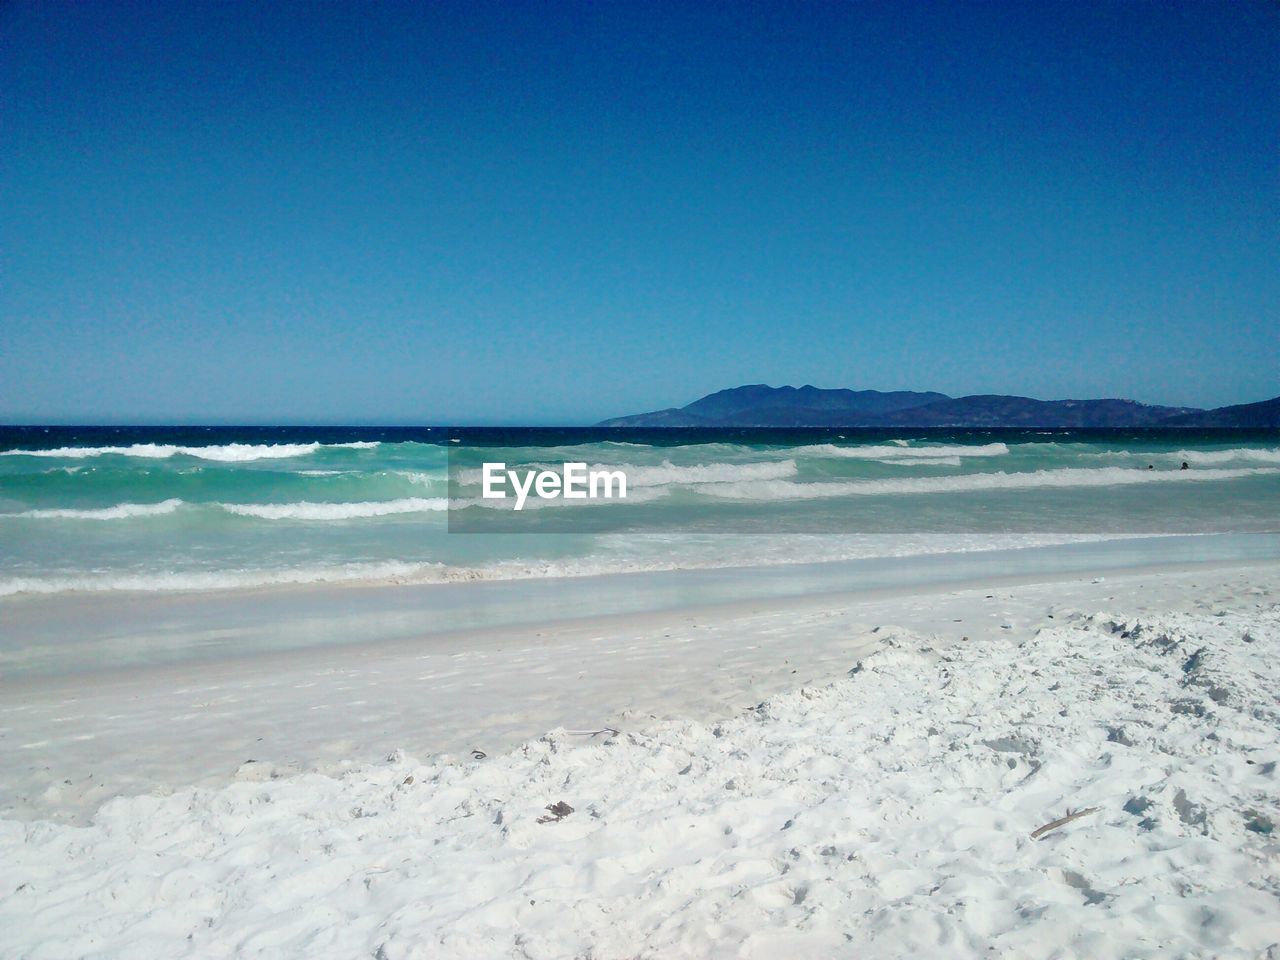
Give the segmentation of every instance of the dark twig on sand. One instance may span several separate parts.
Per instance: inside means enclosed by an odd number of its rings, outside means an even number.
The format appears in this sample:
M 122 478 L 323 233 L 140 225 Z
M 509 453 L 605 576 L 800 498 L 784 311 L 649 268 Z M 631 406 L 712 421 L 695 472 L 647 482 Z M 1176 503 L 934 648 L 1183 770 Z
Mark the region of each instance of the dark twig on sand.
M 592 731 L 584 730 L 566 730 L 565 734 L 575 736 L 588 736 L 593 738 L 603 734 L 608 734 L 612 736 L 619 736 L 619 730 L 615 728 L 607 727 L 601 729 Z
M 549 816 L 543 816 L 538 818 L 537 823 L 541 824 L 558 822 L 573 812 L 574 808 L 563 801 L 560 801 L 546 807 L 550 814 Z
M 1035 840 L 1039 839 L 1051 831 L 1063 826 L 1072 821 L 1097 811 L 1099 807 L 1090 807 L 1074 812 L 1068 810 L 1067 814 L 1038 828 L 1030 834 L 1031 839 Z

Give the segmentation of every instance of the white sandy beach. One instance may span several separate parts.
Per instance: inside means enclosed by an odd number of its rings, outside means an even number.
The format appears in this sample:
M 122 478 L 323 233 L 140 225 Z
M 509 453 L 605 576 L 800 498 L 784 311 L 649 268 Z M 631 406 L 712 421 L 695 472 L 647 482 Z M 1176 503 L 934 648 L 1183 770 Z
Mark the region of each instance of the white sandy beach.
M 803 3 L 0 2 L 0 960 L 1280 960 L 1280 177 L 1280 2 Z
M 1279 786 L 1280 563 L 1258 562 L 951 584 L 860 594 L 793 597 L 501 628 L 75 676 L 14 679 L 3 684 L 4 821 L 0 825 L 0 955 L 8 957 L 778 957 L 782 956 L 1251 957 L 1280 954 Z M 1034 830 L 1073 811 L 1097 808 L 1033 841 Z M 539 822 L 560 801 L 573 808 L 561 821 Z

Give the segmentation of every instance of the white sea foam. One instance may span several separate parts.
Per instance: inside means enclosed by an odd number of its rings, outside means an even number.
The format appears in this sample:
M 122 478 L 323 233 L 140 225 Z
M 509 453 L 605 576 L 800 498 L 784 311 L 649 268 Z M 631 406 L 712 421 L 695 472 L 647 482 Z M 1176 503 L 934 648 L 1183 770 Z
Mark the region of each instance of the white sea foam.
M 204 591 L 324 583 L 425 581 L 446 579 L 443 564 L 388 561 L 379 563 L 355 563 L 323 567 L 313 567 L 122 574 L 84 574 L 52 577 L 17 577 L 0 580 L 0 597 L 22 594 L 53 594 L 73 592 L 161 592 Z
M 1117 462 L 1144 465 L 1152 463 L 1176 465 L 1183 461 L 1193 466 L 1220 466 L 1230 464 L 1253 464 L 1280 465 L 1280 448 L 1245 447 L 1215 450 L 1191 450 L 1155 451 L 1112 449 L 1094 450 L 1083 444 L 1053 444 L 1035 444 L 1056 453 L 1069 454 L 1084 462 Z
M 173 498 L 161 502 L 149 504 L 123 503 L 104 508 L 85 509 L 63 508 L 29 510 L 20 513 L 0 514 L 0 517 L 15 519 L 66 519 L 102 521 L 157 516 L 171 514 L 185 504 L 181 499 Z
M 1254 448 L 1238 448 L 1218 451 L 1183 450 L 1170 455 L 1172 458 L 1182 460 L 1192 464 L 1213 465 L 1237 462 L 1250 462 L 1280 464 L 1280 449 Z
M 639 487 L 653 487 L 677 484 L 723 483 L 745 480 L 778 479 L 797 475 L 797 465 L 793 459 L 744 463 L 711 463 L 682 466 L 665 459 L 661 465 L 642 465 L 623 463 L 598 463 L 587 466 L 588 472 L 621 470 L 626 474 L 628 490 Z M 482 482 L 482 471 L 471 469 L 458 472 L 458 478 L 461 483 L 478 484 Z M 516 469 L 536 469 L 561 473 L 563 464 L 533 463 Z
M 379 446 L 376 441 L 358 441 L 349 443 L 323 444 L 316 442 L 296 444 L 253 444 L 233 443 L 224 445 L 192 446 L 146 443 L 127 446 L 79 447 L 65 447 L 50 449 L 16 449 L 0 452 L 0 456 L 19 456 L 68 459 L 82 459 L 111 455 L 151 459 L 167 459 L 179 455 L 217 462 L 244 462 L 265 459 L 284 459 L 310 455 L 323 448 L 370 449 Z
M 895 441 L 888 445 L 856 446 L 845 447 L 832 444 L 820 444 L 797 447 L 788 452 L 798 456 L 877 460 L 952 457 L 990 457 L 1007 455 L 1010 451 L 1006 443 L 998 442 L 975 446 L 953 445 L 935 445 L 916 447 L 905 446 L 906 441 Z
M 235 515 L 273 520 L 336 521 L 402 514 L 443 511 L 449 507 L 446 498 L 418 498 L 414 497 L 385 501 L 341 502 L 332 503 L 303 501 L 292 503 L 270 504 L 241 504 L 223 503 L 218 505 L 224 510 Z
M 1060 447 L 1082 457 L 1144 463 L 1163 463 L 1176 464 L 1186 462 L 1193 466 L 1219 466 L 1227 464 L 1257 464 L 1280 465 L 1280 448 L 1247 447 L 1213 450 L 1141 451 L 1119 450 L 1092 451 L 1063 445 L 1053 444 L 1045 446 Z
M 798 473 L 795 459 L 786 460 L 745 463 L 711 463 L 686 466 L 674 465 L 668 459 L 658 466 L 636 466 L 624 465 L 629 485 L 639 487 L 661 486 L 669 484 L 696 484 L 777 479 L 792 477 Z M 590 470 L 611 469 L 606 465 L 593 465 Z
M 962 458 L 958 456 L 952 457 L 918 458 L 881 459 L 874 462 L 886 465 L 914 467 L 919 466 L 953 466 L 957 467 L 962 465 Z
M 235 515 L 270 520 L 334 521 L 447 510 L 449 502 L 444 498 L 405 498 L 397 500 L 349 502 L 320 502 L 302 501 L 294 503 L 258 504 L 217 503 L 210 505 Z M 170 514 L 185 506 L 198 507 L 202 504 L 189 504 L 177 497 L 152 504 L 123 503 L 104 508 L 77 509 L 71 508 L 36 509 L 15 513 L 0 514 L 0 518 L 28 519 L 121 520 Z
M 1036 534 L 802 535 L 718 535 L 714 536 L 606 534 L 599 541 L 600 552 L 579 557 L 510 559 L 469 566 L 427 561 L 355 562 L 325 566 L 119 573 L 83 573 L 46 577 L 13 577 L 0 580 L 0 596 L 81 592 L 201 592 L 292 585 L 362 583 L 420 584 L 590 577 L 601 575 L 751 566 L 766 567 L 861 559 L 1013 549 L 1112 539 L 1104 534 Z
M 568 499 L 558 496 L 546 499 L 531 495 L 523 502 L 522 511 L 549 509 L 571 509 L 575 510 L 605 507 L 636 505 L 663 499 L 669 495 L 671 488 L 649 487 L 639 487 L 633 488 L 629 486 L 626 497 L 606 497 L 602 496 Z M 514 511 L 517 497 L 510 493 L 504 498 L 455 498 L 449 502 L 449 509 L 456 511 L 470 507 Z
M 1227 480 L 1262 474 L 1276 474 L 1280 471 L 1262 468 L 1146 471 L 1115 467 L 1099 468 L 1068 468 L 1017 473 L 997 472 L 956 476 L 801 483 L 788 480 L 764 480 L 704 485 L 698 488 L 699 493 L 727 499 L 761 501 L 794 500 L 873 495 L 902 495 L 970 492 L 1007 489 L 1100 487 L 1165 482 L 1199 482 Z
M 444 473 L 435 474 L 423 471 L 412 471 L 396 470 L 391 472 L 406 479 L 411 483 L 424 486 L 432 486 L 447 483 L 448 478 Z M 477 483 L 479 478 L 477 471 Z

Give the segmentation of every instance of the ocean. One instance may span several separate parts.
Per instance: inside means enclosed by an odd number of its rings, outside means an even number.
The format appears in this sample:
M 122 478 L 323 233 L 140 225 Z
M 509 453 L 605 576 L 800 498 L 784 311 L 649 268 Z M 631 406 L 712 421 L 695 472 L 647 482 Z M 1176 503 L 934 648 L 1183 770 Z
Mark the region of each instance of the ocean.
M 421 583 L 576 576 L 616 572 L 754 566 L 1028 546 L 1134 535 L 1275 532 L 1280 526 L 1280 431 L 896 430 L 808 429 L 658 430 L 582 428 L 172 427 L 0 427 L 0 597 L 70 592 L 215 590 L 285 584 L 395 581 Z M 629 481 L 628 500 L 533 511 L 526 527 L 505 526 L 510 517 L 478 498 L 474 465 L 489 460 L 546 467 L 572 461 L 625 469 Z

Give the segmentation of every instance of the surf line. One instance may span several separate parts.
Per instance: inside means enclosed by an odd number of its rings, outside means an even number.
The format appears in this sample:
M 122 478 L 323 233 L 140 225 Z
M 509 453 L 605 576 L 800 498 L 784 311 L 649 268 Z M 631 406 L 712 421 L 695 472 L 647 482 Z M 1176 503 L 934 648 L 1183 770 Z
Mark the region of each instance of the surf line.
M 505 462 L 485 462 L 482 467 L 482 499 L 504 499 L 508 497 L 507 484 L 514 490 L 516 511 L 522 511 L 531 492 L 541 500 L 567 499 L 627 499 L 627 479 L 625 471 L 618 469 L 589 470 L 585 462 L 565 462 L 560 471 L 542 469 L 508 470 Z

